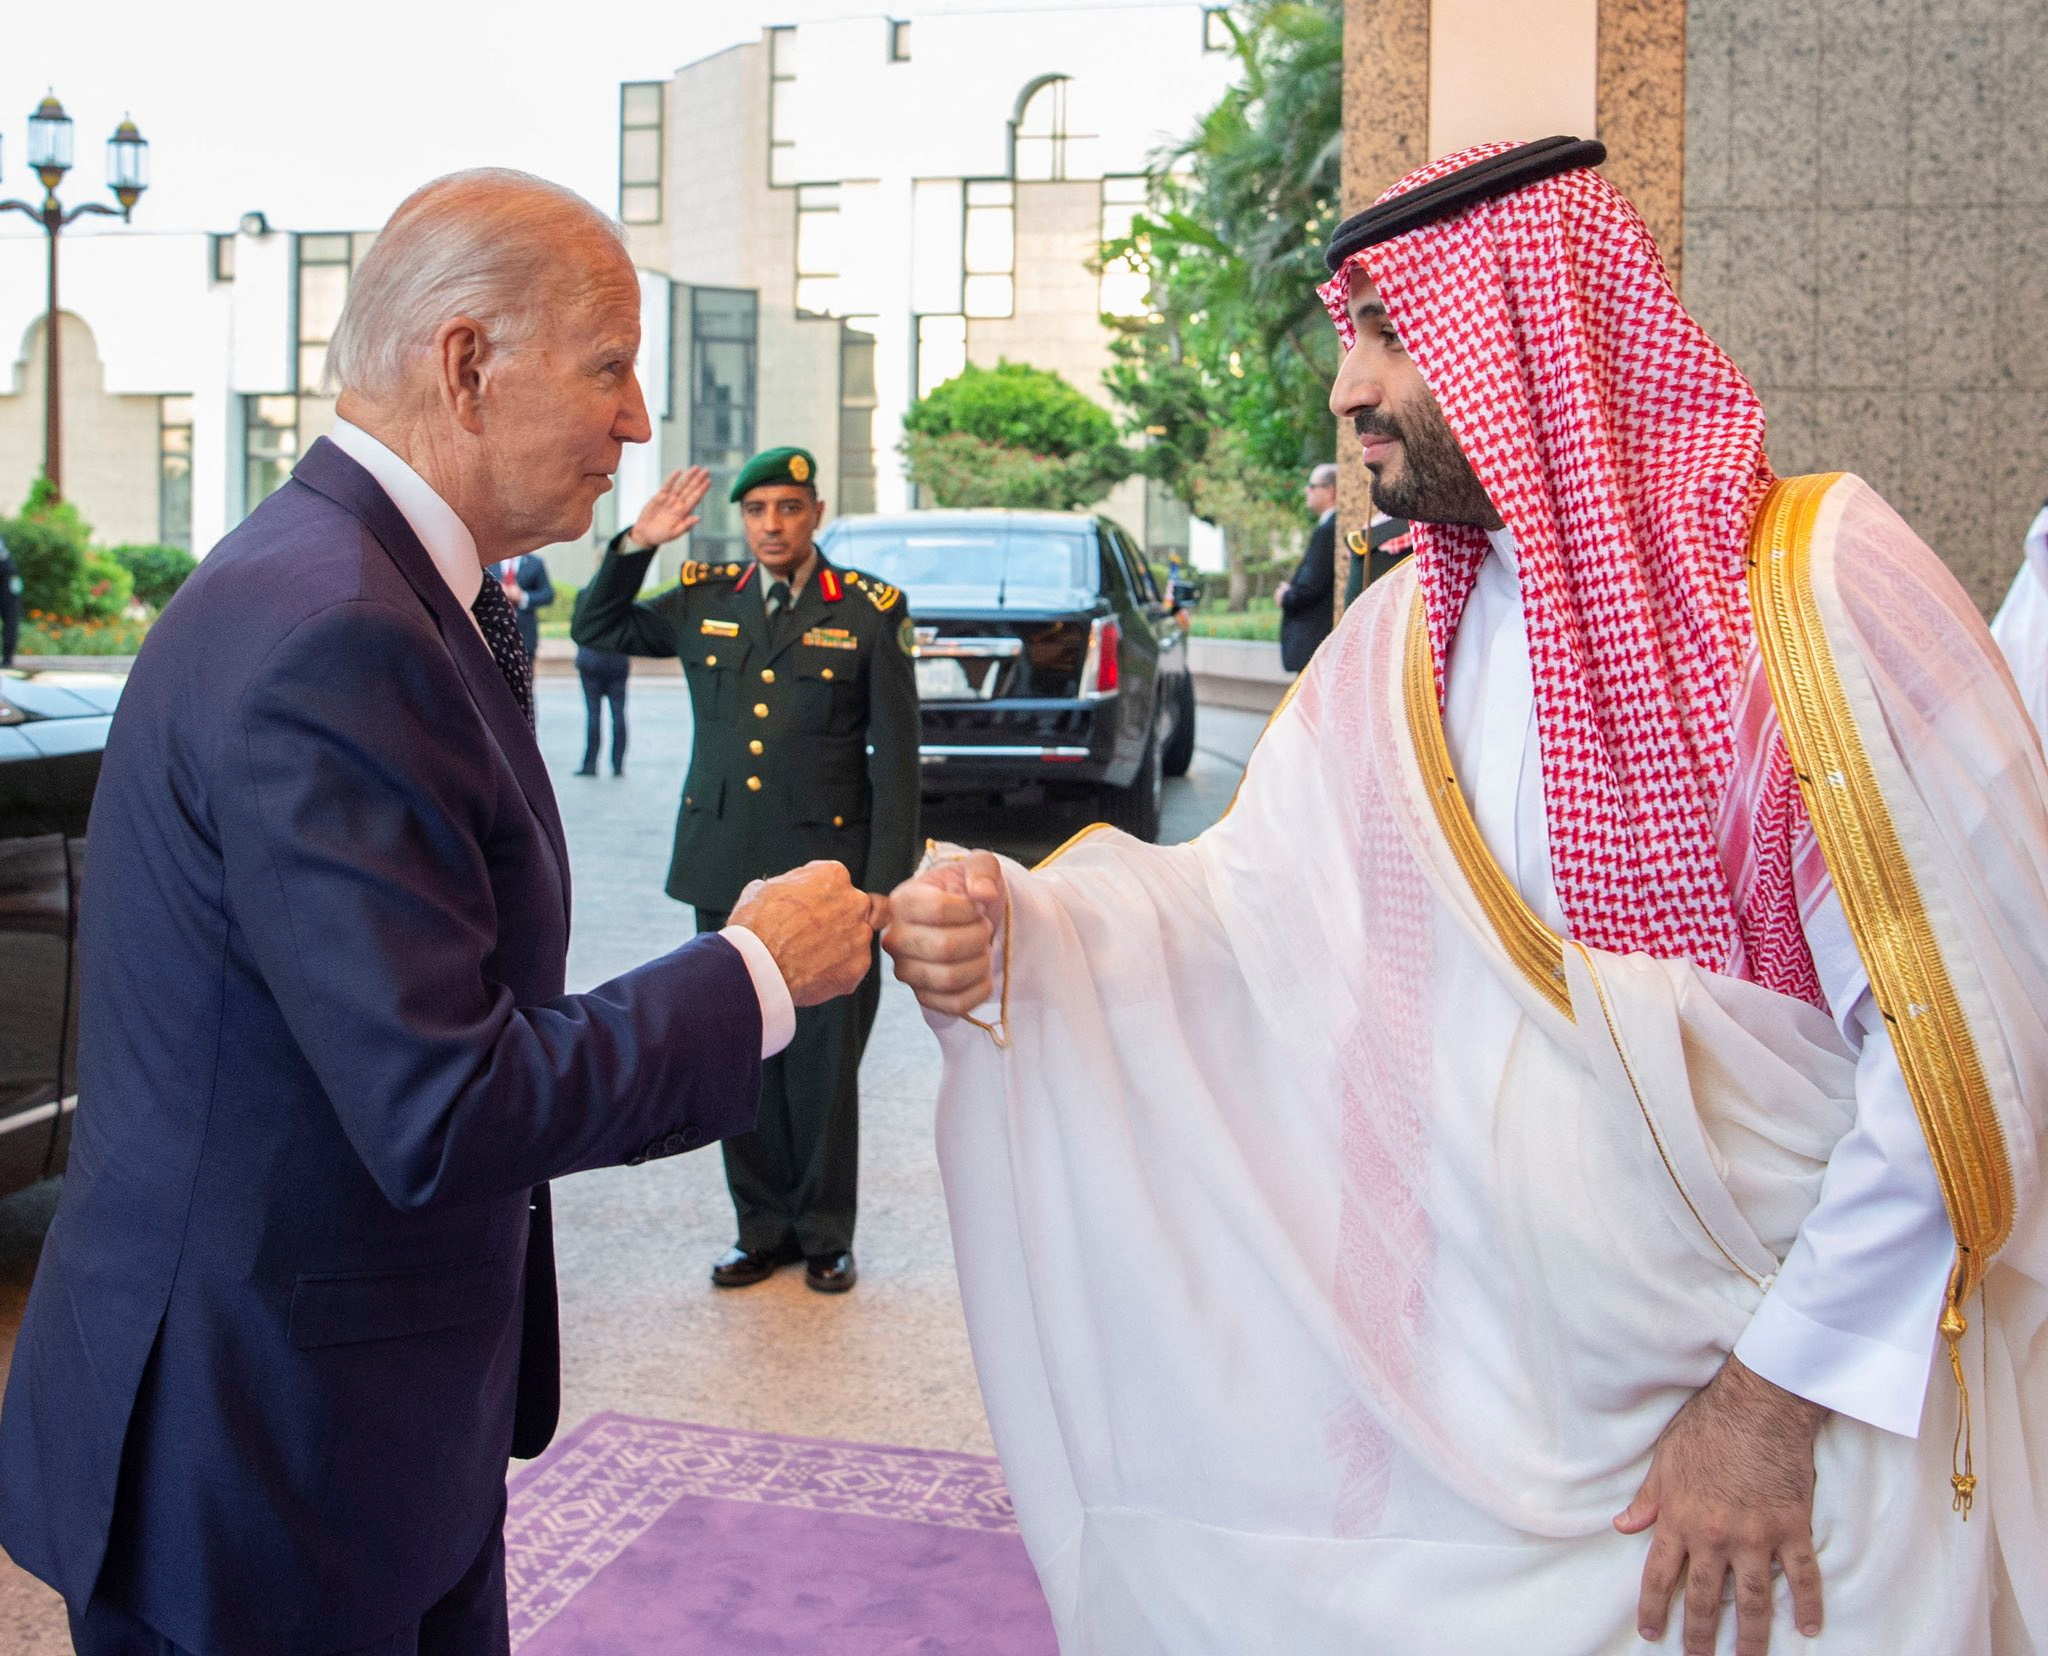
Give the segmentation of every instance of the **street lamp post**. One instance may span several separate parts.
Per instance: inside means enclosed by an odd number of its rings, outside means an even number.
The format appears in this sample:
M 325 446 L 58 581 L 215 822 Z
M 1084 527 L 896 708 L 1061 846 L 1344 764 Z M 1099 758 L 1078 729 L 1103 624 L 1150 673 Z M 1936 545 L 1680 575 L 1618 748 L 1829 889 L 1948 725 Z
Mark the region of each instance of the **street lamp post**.
M 57 198 L 56 189 L 73 164 L 73 123 L 53 94 L 41 102 L 29 117 L 28 164 L 45 189 L 40 206 L 19 200 L 0 201 L 0 210 L 18 210 L 41 224 L 47 239 L 46 364 L 46 474 L 51 490 L 61 498 L 61 455 L 60 330 L 58 304 L 58 242 L 62 229 L 88 213 L 127 219 L 148 185 L 148 147 L 132 120 L 123 118 L 107 145 L 108 185 L 119 204 L 118 208 L 88 201 L 66 211 Z

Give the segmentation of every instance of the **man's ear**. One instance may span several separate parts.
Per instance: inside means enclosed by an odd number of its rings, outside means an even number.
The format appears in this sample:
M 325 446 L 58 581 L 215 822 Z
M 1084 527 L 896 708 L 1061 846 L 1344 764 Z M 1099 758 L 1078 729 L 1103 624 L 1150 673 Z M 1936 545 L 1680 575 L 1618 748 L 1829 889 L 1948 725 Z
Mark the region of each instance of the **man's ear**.
M 826 510 L 826 502 L 821 498 L 814 498 L 813 529 L 814 531 L 822 525 Z
M 458 316 L 442 324 L 435 334 L 434 355 L 437 394 L 462 429 L 474 436 L 483 433 L 483 402 L 491 352 L 489 339 L 480 323 L 468 316 Z

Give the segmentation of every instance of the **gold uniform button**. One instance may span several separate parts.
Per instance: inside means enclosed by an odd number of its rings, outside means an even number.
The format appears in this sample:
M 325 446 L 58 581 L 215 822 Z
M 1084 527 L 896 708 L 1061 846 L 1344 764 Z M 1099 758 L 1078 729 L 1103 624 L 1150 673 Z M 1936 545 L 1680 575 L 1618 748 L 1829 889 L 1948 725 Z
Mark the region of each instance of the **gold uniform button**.
M 833 827 L 838 828 L 844 826 L 844 817 L 836 814 L 833 819 Z
M 713 667 L 717 666 L 718 658 L 716 654 L 709 654 L 705 659 L 705 665 Z
M 775 682 L 776 676 L 772 669 L 763 669 L 761 673 L 761 679 L 763 683 L 771 685 Z
M 764 752 L 764 744 L 758 739 L 754 739 L 749 742 L 749 749 L 751 754 L 758 756 Z
M 750 792 L 759 792 L 763 785 L 761 779 L 757 776 L 749 776 L 746 780 L 746 786 Z
M 754 707 L 754 713 L 757 718 L 765 718 L 769 716 L 769 709 L 767 704 L 763 703 L 757 703 Z
M 834 671 L 829 667 L 823 669 L 821 675 L 824 680 L 829 681 L 834 679 Z

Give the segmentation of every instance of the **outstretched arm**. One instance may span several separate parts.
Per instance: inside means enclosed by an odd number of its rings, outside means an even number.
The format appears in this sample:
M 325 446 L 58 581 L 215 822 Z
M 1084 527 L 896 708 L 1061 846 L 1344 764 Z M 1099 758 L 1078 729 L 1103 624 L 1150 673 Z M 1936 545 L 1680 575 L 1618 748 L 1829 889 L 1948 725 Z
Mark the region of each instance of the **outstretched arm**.
M 881 941 L 895 964 L 896 973 L 928 1010 L 949 1016 L 962 1016 L 988 1001 L 995 993 L 993 942 L 1004 911 L 1004 884 L 1000 866 L 993 853 L 971 852 L 965 859 L 936 866 L 899 885 L 889 900 L 887 926 Z

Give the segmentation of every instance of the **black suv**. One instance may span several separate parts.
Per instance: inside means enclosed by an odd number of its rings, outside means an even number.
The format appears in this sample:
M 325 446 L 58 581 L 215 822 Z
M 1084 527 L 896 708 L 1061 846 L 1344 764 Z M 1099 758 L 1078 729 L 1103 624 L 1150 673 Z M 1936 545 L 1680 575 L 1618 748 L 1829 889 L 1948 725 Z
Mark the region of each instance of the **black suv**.
M 1033 783 L 1055 795 L 1092 794 L 1106 820 L 1144 840 L 1158 836 L 1163 777 L 1184 774 L 1195 750 L 1195 698 L 1182 629 L 1138 549 L 1120 527 L 1098 514 L 980 510 L 844 517 L 834 522 L 819 541 L 828 558 L 902 588 L 916 627 L 923 783 L 926 794 L 999 793 Z
M 68 1151 L 76 1082 L 76 927 L 87 818 L 110 720 L 124 680 L 108 674 L 0 671 L 0 1195 L 62 1170 Z

